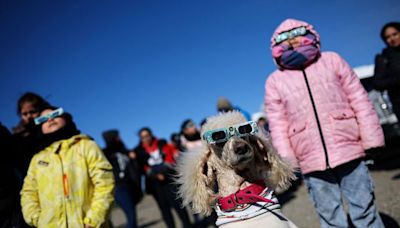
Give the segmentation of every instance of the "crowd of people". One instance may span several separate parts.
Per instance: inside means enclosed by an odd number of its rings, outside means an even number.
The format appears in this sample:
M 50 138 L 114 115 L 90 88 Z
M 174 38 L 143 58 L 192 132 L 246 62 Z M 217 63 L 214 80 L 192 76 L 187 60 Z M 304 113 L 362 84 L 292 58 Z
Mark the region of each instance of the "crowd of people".
M 192 227 L 191 216 L 187 209 L 182 207 L 176 195 L 177 189 L 173 183 L 174 167 L 177 157 L 183 152 L 201 147 L 200 131 L 191 119 L 184 120 L 178 133 L 171 134 L 170 141 L 156 138 L 149 127 L 143 127 L 138 133 L 140 141 L 134 149 L 127 148 L 120 137 L 117 129 L 106 130 L 102 134 L 106 146 L 102 150 L 91 137 L 80 132 L 73 120 L 73 116 L 61 107 L 55 107 L 36 93 L 28 92 L 21 96 L 17 103 L 17 111 L 21 121 L 12 130 L 12 134 L 1 124 L 1 138 L 2 148 L 13 153 L 8 153 L 8 158 L 3 160 L 1 165 L 6 183 L 2 188 L 2 201 L 0 217 L 1 227 L 57 227 L 61 224 L 67 224 L 71 227 L 98 227 L 102 224 L 112 225 L 107 218 L 107 214 L 114 201 L 125 213 L 127 220 L 127 227 L 137 227 L 136 206 L 144 196 L 143 190 L 154 197 L 167 227 L 177 227 L 171 212 L 172 208 L 176 211 L 184 227 Z M 226 98 L 220 98 L 217 105 L 219 110 L 225 112 L 235 109 Z M 193 214 L 195 223 L 200 226 L 214 223 L 214 217 L 202 218 Z M 142 187 L 142 176 L 145 183 Z
M 106 130 L 102 134 L 106 146 L 102 150 L 91 137 L 80 132 L 68 110 L 55 106 L 35 93 L 27 92 L 17 101 L 17 112 L 21 121 L 10 131 L 0 123 L 0 143 L 6 157 L 0 160 L 0 172 L 2 180 L 0 192 L 0 227 L 106 227 L 112 225 L 107 215 L 114 202 L 121 207 L 127 217 L 127 227 L 137 227 L 136 206 L 147 192 L 154 197 L 166 225 L 170 228 L 177 227 L 170 210 L 175 209 L 183 227 L 213 225 L 216 214 L 203 218 L 181 207 L 173 177 L 176 173 L 174 166 L 180 154 L 202 147 L 201 128 L 205 120 L 198 126 L 190 119 L 183 121 L 178 133 L 172 133 L 169 140 L 157 138 L 149 127 L 143 127 L 138 131 L 139 141 L 135 148 L 127 148 L 120 137 L 117 129 Z M 374 204 L 372 180 L 362 159 L 368 151 L 384 146 L 384 137 L 376 114 L 364 88 L 351 68 L 341 56 L 333 52 L 320 52 L 320 36 L 311 24 L 302 21 L 287 19 L 272 34 L 271 43 L 272 54 L 278 69 L 267 78 L 265 100 L 266 114 L 254 113 L 253 118 L 262 130 L 271 133 L 272 141 L 279 154 L 301 170 L 303 178 L 320 219 L 321 227 L 348 227 L 348 220 L 342 202 L 342 194 L 348 203 L 351 223 L 358 227 L 384 227 Z M 381 38 L 387 46 L 375 59 L 375 82 L 377 90 L 388 90 L 395 114 L 400 116 L 400 22 L 391 22 L 382 27 Z M 228 99 L 221 97 L 217 103 L 217 112 L 240 111 L 249 121 L 252 117 L 247 112 L 231 104 Z

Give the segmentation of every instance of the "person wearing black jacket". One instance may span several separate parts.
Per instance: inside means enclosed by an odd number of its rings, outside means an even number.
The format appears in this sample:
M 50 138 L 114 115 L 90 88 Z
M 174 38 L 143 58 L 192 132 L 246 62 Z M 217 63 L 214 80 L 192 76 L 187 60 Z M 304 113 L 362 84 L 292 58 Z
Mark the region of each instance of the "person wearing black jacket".
M 146 177 L 146 192 L 152 194 L 157 203 L 163 218 L 168 228 L 172 228 L 176 227 L 170 208 L 174 208 L 180 218 L 183 227 L 192 227 L 188 213 L 185 208 L 182 208 L 180 199 L 176 196 L 177 189 L 176 185 L 173 181 L 173 177 L 176 173 L 173 167 L 175 164 L 175 159 L 179 153 L 177 149 L 172 145 L 161 139 L 160 140 L 153 136 L 152 132 L 149 128 L 145 127 L 139 131 L 140 143 L 134 150 L 141 168 L 142 172 Z
M 7 128 L 0 123 L 0 146 L 2 153 L 2 159 L 0 159 L 0 180 L 1 178 L 0 187 L 0 228 L 5 228 L 18 226 L 15 222 L 17 214 L 16 211 L 18 208 L 19 203 L 18 190 L 18 183 L 16 174 L 13 166 L 15 159 L 15 154 L 13 150 L 12 139 L 11 133 L 9 132 Z
M 40 113 L 39 111 L 44 107 L 49 106 L 49 104 L 44 98 L 37 94 L 32 92 L 26 92 L 17 100 L 17 113 L 20 118 L 19 122 L 12 130 L 12 152 L 15 156 L 15 159 L 13 163 L 14 171 L 17 178 L 18 188 L 15 192 L 20 192 L 25 177 L 31 160 L 34 155 L 40 151 L 41 132 L 40 128 L 34 122 L 34 118 L 38 117 Z M 17 211 L 18 215 L 14 222 L 16 227 L 30 227 L 24 222 L 19 202 Z M 17 194 L 18 200 L 19 201 L 19 194 Z
M 393 110 L 399 120 L 400 118 L 400 22 L 391 22 L 384 25 L 381 31 L 381 37 L 387 47 L 383 49 L 382 53 L 377 55 L 375 59 L 375 73 L 374 71 L 375 83 L 376 89 L 381 90 L 387 90 L 393 106 Z
M 19 181 L 21 186 L 24 178 L 28 169 L 31 158 L 40 150 L 39 145 L 41 134 L 40 129 L 34 122 L 34 118 L 38 117 L 40 113 L 38 112 L 41 108 L 49 105 L 49 103 L 39 95 L 31 92 L 27 92 L 20 97 L 17 103 L 17 113 L 20 117 L 20 122 L 12 129 L 13 133 L 13 140 L 15 141 L 14 148 L 16 154 L 18 159 L 16 164 L 19 177 Z
M 142 199 L 143 195 L 141 190 L 139 170 L 135 160 L 134 160 L 129 157 L 129 153 L 121 139 L 120 139 L 118 130 L 109 130 L 102 133 L 104 141 L 105 139 L 106 147 L 102 150 L 113 167 L 113 171 L 116 185 L 115 194 L 116 203 L 122 208 L 127 218 L 127 228 L 134 228 L 138 227 L 137 225 L 136 210 L 135 205 Z

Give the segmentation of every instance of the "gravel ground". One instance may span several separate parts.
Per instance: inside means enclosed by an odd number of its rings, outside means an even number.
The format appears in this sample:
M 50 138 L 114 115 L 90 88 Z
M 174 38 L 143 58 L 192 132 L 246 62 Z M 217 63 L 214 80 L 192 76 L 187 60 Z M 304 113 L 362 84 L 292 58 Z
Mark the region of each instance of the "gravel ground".
M 396 168 L 384 169 L 380 168 L 370 171 L 375 183 L 376 205 L 386 226 L 387 227 L 392 228 L 399 227 L 400 221 L 400 166 L 395 165 Z M 319 223 L 313 207 L 308 197 L 307 191 L 304 185 L 300 185 L 295 191 L 285 194 L 282 198 L 283 206 L 282 211 L 299 227 L 310 228 L 319 227 Z M 140 227 L 162 228 L 166 227 L 163 222 L 159 211 L 156 204 L 151 196 L 146 196 L 142 202 L 137 206 L 138 216 L 138 220 Z M 112 220 L 114 227 L 123 228 L 126 221 L 122 211 L 118 208 L 114 208 L 112 212 Z M 175 214 L 175 221 L 177 221 L 177 227 L 181 226 Z

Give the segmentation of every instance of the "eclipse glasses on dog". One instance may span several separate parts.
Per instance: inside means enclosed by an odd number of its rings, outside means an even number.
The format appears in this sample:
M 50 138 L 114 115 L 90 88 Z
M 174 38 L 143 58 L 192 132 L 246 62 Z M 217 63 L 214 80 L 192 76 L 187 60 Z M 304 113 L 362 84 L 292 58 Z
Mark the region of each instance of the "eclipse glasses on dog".
M 306 28 L 304 27 L 293 28 L 292 30 L 281 33 L 275 37 L 275 41 L 276 43 L 280 43 L 286 40 L 299 36 L 305 35 L 307 32 Z
M 45 115 L 40 116 L 34 119 L 35 124 L 38 125 L 39 125 L 49 120 L 49 119 L 53 119 L 62 115 L 64 112 L 63 108 L 59 108 Z
M 228 141 L 231 137 L 235 136 L 242 137 L 250 135 L 254 135 L 258 132 L 258 128 L 257 123 L 253 121 L 243 123 L 239 124 L 229 127 L 225 128 L 221 128 L 208 131 L 206 131 L 203 135 L 203 140 L 207 141 L 207 143 L 211 144 L 215 144 L 224 142 Z

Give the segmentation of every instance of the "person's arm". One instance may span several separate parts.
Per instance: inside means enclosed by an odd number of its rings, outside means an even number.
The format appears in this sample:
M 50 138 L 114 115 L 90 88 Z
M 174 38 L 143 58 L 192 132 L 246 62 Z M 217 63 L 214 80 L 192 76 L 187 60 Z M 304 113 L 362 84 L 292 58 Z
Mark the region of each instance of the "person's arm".
M 90 207 L 84 219 L 84 223 L 86 227 L 100 227 L 100 225 L 104 223 L 108 212 L 114 200 L 114 178 L 111 165 L 95 142 L 88 140 L 83 142 L 87 144 L 85 145 L 84 152 L 88 167 L 88 172 L 92 182 L 94 189 Z
M 294 167 L 299 167 L 295 154 L 292 148 L 289 140 L 288 131 L 289 124 L 288 122 L 286 110 L 283 103 L 278 91 L 273 80 L 273 78 L 269 78 L 266 83 L 265 106 L 266 113 L 269 121 L 269 125 L 273 144 L 281 156 L 291 162 Z
M 382 91 L 382 90 L 391 89 L 395 89 L 400 87 L 400 66 L 398 66 L 398 63 L 394 62 L 390 62 L 390 65 L 389 63 L 390 59 L 386 58 L 384 54 L 380 54 L 375 57 L 374 79 L 375 88 Z
M 392 78 L 388 77 L 386 73 L 387 70 L 386 65 L 387 59 L 386 59 L 381 55 L 376 55 L 375 60 L 374 76 L 374 80 L 375 88 L 378 90 L 385 90 L 391 87 L 393 83 L 392 80 Z
M 21 204 L 23 216 L 26 223 L 32 226 L 37 227 L 39 218 L 41 211 L 38 194 L 38 190 L 36 178 L 36 168 L 35 164 L 37 163 L 35 156 L 31 161 L 28 171 L 27 176 L 25 177 L 23 186 L 21 192 Z
M 383 131 L 380 124 L 377 114 L 371 102 L 368 97 L 368 95 L 361 83 L 359 79 L 355 73 L 345 60 L 335 53 L 332 53 L 332 66 L 336 66 L 336 73 L 339 78 L 342 87 L 347 96 L 348 101 L 356 116 L 357 121 L 359 128 L 361 139 L 364 149 L 367 149 L 384 146 L 384 138 Z

